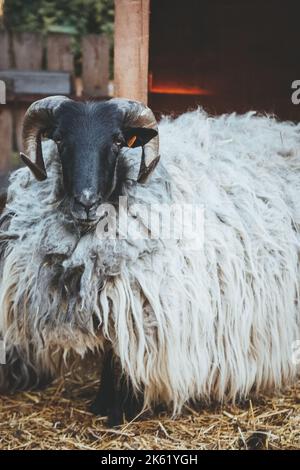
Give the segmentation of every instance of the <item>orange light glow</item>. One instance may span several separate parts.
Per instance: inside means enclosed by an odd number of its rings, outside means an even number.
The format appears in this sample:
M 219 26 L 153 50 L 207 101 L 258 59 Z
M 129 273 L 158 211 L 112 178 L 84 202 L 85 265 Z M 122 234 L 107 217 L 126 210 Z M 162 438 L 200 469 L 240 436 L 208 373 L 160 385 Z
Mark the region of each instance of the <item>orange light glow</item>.
M 187 95 L 211 95 L 214 93 L 210 90 L 198 87 L 190 87 L 174 86 L 170 86 L 162 84 L 163 85 L 153 85 L 151 86 L 149 91 L 152 93 L 168 94 Z

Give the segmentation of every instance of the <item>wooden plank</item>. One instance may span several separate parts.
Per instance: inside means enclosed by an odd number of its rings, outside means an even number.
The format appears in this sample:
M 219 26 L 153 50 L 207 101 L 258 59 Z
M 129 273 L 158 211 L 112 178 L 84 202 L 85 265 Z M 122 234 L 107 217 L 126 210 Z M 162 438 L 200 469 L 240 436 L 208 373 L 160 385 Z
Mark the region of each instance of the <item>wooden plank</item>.
M 1 106 L 0 109 L 0 172 L 4 174 L 9 170 L 10 166 L 13 147 L 13 120 L 11 111 L 5 106 Z
M 9 45 L 9 36 L 7 32 L 5 31 L 0 31 L 0 70 L 4 70 L 10 68 L 12 64 L 10 64 Z
M 14 33 L 13 38 L 13 49 L 15 64 L 16 69 L 23 70 L 40 70 L 42 67 L 43 47 L 42 38 L 41 34 L 37 33 Z
M 63 94 L 67 95 L 72 92 L 70 74 L 65 72 L 28 71 L 9 70 L 7 71 L 0 71 L 0 79 L 8 82 L 11 88 L 14 93 L 41 94 L 47 95 L 48 94 Z
M 109 38 L 105 35 L 98 35 L 93 34 L 82 37 L 82 71 L 83 93 L 86 95 L 97 96 L 108 95 L 109 68 Z
M 66 34 L 53 34 L 48 34 L 47 41 L 47 69 L 50 71 L 57 71 L 73 73 L 74 71 L 74 57 L 72 49 L 72 40 L 70 35 Z
M 149 46 L 149 16 L 150 0 L 115 0 L 115 41 L 114 64 L 114 76 L 115 96 L 128 98 L 138 100 L 147 103 L 148 93 L 148 76 Z
M 7 93 L 7 104 L 11 105 L 12 104 L 19 104 L 21 103 L 28 106 L 35 101 L 42 99 L 50 95 L 48 94 L 21 94 Z M 81 101 L 85 102 L 87 98 L 86 96 L 82 95 L 83 96 L 78 96 L 75 94 L 70 93 L 72 94 L 68 94 L 68 97 L 76 101 Z M 97 97 L 93 97 L 93 101 L 102 101 L 107 100 L 111 97 L 108 95 L 106 96 L 102 95 L 104 96 Z

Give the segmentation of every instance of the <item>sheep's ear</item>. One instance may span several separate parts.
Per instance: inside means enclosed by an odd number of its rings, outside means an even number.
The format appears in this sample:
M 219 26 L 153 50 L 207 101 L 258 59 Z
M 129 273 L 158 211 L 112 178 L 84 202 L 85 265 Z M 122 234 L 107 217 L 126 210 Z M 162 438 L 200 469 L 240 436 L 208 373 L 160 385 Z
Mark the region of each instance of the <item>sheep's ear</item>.
M 149 128 L 144 128 L 140 127 L 142 128 L 130 128 L 124 131 L 124 135 L 126 144 L 129 147 L 133 148 L 141 146 L 143 146 L 149 142 L 152 138 L 156 137 L 158 133 L 156 130 Z

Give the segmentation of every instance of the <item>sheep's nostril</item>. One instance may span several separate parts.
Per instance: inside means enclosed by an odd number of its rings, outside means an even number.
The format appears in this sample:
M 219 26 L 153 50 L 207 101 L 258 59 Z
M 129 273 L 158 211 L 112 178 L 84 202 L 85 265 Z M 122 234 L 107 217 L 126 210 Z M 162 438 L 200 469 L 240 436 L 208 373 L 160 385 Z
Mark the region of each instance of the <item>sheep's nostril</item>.
M 83 204 L 81 202 L 81 206 L 83 207 L 87 214 L 94 209 L 96 205 L 95 203 L 91 204 L 92 203 L 87 204 L 89 203 Z

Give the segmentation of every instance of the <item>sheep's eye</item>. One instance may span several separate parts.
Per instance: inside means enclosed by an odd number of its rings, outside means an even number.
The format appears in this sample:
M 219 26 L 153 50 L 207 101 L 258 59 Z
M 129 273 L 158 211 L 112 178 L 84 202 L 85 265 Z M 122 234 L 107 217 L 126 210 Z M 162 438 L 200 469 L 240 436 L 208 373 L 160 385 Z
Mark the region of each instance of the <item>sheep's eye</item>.
M 114 140 L 114 144 L 119 147 L 121 147 L 124 143 L 121 137 L 116 137 Z

